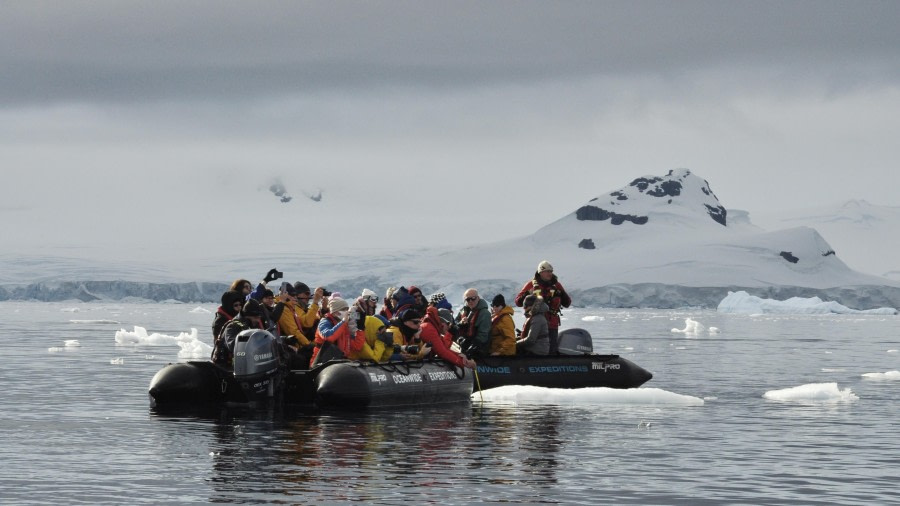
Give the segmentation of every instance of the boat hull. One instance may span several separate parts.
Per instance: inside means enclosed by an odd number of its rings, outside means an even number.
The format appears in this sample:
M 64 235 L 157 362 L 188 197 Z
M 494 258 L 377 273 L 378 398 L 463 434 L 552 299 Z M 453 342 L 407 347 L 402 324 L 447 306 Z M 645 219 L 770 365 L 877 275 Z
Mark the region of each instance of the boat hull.
M 582 354 L 582 355 L 485 357 L 478 360 L 477 370 L 478 374 L 476 388 L 486 389 L 509 385 L 525 385 L 552 388 L 573 388 L 603 387 L 624 389 L 638 387 L 651 379 L 652 374 L 634 363 L 617 355 Z
M 315 379 L 315 404 L 321 407 L 362 408 L 395 407 L 438 404 L 469 401 L 473 390 L 474 376 L 469 370 L 457 368 L 442 361 L 427 361 L 380 364 L 349 362 L 334 365 L 323 370 Z
M 473 390 L 474 376 L 471 371 L 461 369 L 439 360 L 411 362 L 394 362 L 386 364 L 370 364 L 348 361 L 329 362 L 310 370 L 289 371 L 280 378 L 278 389 L 267 398 L 253 393 L 252 385 L 242 385 L 231 372 L 210 362 L 194 361 L 167 365 L 153 376 L 148 390 L 151 407 L 158 409 L 177 409 L 219 405 L 242 405 L 253 406 L 267 403 L 301 405 L 309 407 L 336 408 L 368 408 L 405 406 L 468 401 Z

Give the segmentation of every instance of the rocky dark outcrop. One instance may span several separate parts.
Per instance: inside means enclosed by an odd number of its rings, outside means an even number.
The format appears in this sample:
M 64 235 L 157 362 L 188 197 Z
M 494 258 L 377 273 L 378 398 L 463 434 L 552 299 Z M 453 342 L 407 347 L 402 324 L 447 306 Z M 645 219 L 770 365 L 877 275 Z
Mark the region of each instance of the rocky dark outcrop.
M 627 221 L 639 225 L 647 224 L 648 220 L 648 216 L 637 216 L 610 212 L 604 209 L 594 206 L 589 205 L 580 207 L 576 212 L 576 218 L 580 221 L 603 221 L 610 220 L 611 224 L 615 225 L 619 225 Z
M 793 256 L 792 252 L 785 251 L 781 251 L 779 255 L 789 262 L 794 263 L 798 263 L 799 259 L 798 257 Z
M 713 207 L 707 204 L 704 204 L 710 217 L 715 221 L 719 223 L 724 226 L 728 225 L 727 224 L 727 210 L 723 207 L 721 205 L 717 207 Z
M 579 242 L 578 247 L 584 249 L 594 249 L 596 248 L 594 243 L 592 239 L 588 238 L 584 239 L 583 239 Z

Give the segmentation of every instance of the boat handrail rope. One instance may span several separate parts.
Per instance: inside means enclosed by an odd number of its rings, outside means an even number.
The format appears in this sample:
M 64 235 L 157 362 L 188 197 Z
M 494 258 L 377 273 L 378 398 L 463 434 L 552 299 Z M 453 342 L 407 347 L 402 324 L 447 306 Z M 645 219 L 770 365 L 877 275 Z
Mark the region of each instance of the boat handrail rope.
M 480 381 L 477 370 L 477 366 L 473 369 L 476 381 L 477 388 L 481 399 L 482 404 L 484 401 L 481 385 L 480 386 Z

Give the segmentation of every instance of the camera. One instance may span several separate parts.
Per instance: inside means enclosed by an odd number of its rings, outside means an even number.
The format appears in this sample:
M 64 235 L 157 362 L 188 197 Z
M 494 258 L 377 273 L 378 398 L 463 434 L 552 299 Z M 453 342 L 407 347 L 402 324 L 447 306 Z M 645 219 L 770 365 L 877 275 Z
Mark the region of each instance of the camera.
M 332 295 L 332 292 L 324 288 L 322 288 L 322 292 L 323 296 L 327 297 Z
M 278 269 L 273 269 L 272 276 L 273 280 L 275 280 L 283 278 L 284 274 L 283 272 L 276 270 Z
M 407 345 L 405 348 L 405 353 L 412 355 L 415 355 L 419 353 L 419 346 L 417 345 Z

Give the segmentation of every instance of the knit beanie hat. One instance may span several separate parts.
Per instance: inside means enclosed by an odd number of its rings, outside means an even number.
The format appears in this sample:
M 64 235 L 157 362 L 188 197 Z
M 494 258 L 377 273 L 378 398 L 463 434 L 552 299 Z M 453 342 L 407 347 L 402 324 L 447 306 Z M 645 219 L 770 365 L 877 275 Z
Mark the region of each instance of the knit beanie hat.
M 416 319 L 422 319 L 422 314 L 418 310 L 414 308 L 410 308 L 402 312 L 399 318 L 401 322 L 405 322 Z
M 442 308 L 438 310 L 438 314 L 441 320 L 448 324 L 452 323 L 454 318 L 451 310 Z
M 296 296 L 298 293 L 294 286 L 288 282 L 283 282 L 281 286 L 282 290 L 289 295 L 294 296 Z
M 503 307 L 506 306 L 505 298 L 502 294 L 498 294 L 492 299 L 491 306 Z
M 262 310 L 260 302 L 254 299 L 249 299 L 243 306 L 241 312 L 242 316 L 247 317 L 262 317 Z
M 523 307 L 527 307 L 532 306 L 534 305 L 537 299 L 537 296 L 533 294 L 529 294 L 531 295 L 526 296 L 523 301 Z
M 221 303 L 222 307 L 230 310 L 236 302 L 243 302 L 244 298 L 243 293 L 236 291 L 230 290 L 225 292 L 224 292 L 221 298 Z
M 553 271 L 553 267 L 552 266 L 548 261 L 544 260 L 538 264 L 537 271 L 539 273 L 546 271 Z
M 301 294 L 310 294 L 311 292 L 309 286 L 302 282 L 298 282 L 300 281 L 294 283 L 293 287 L 298 295 Z
M 434 294 L 432 294 L 429 298 L 429 300 L 430 304 L 437 307 L 439 302 L 443 300 L 446 300 L 446 295 L 442 292 L 438 292 Z
M 349 309 L 349 305 L 344 299 L 332 297 L 330 301 L 328 306 L 329 308 L 329 312 L 334 314 L 340 311 L 347 310 Z

